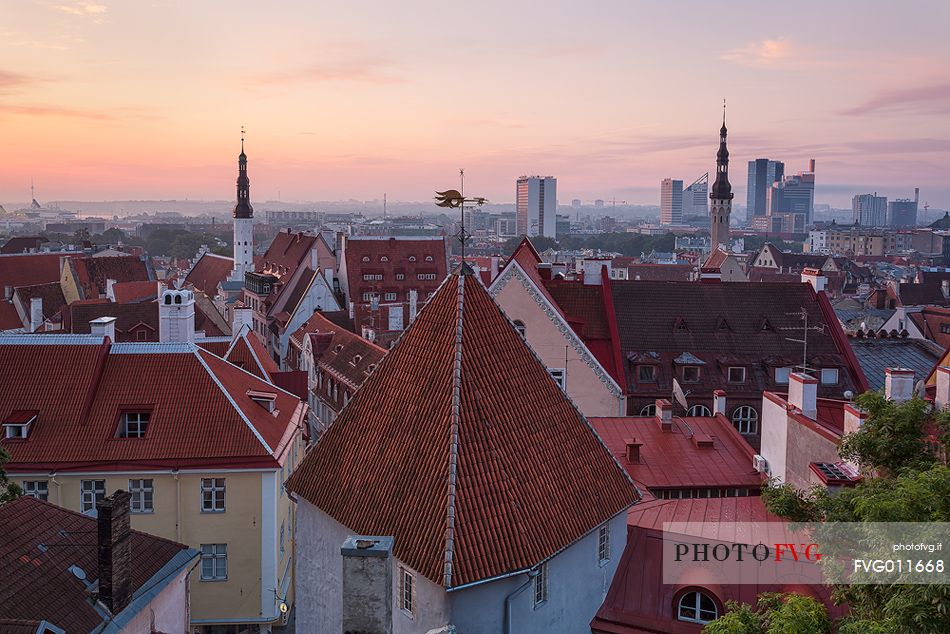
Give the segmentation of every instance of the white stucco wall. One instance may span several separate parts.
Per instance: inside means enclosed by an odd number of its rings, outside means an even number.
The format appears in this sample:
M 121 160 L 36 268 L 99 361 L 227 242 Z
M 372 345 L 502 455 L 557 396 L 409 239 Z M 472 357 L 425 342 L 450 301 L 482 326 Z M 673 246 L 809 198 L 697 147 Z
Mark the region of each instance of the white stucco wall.
M 784 407 L 763 395 L 762 404 L 762 418 L 760 452 L 768 462 L 770 475 L 784 482 L 786 478 L 786 463 L 788 447 L 788 412 Z
M 145 609 L 140 610 L 138 614 L 120 631 L 124 634 L 140 634 L 144 632 L 158 631 L 165 632 L 188 632 L 190 619 L 189 608 L 189 567 L 185 567 L 174 579 L 155 596 Z
M 282 370 L 295 370 L 286 364 L 290 336 L 317 310 L 328 311 L 342 310 L 331 289 L 323 275 L 317 275 L 310 287 L 301 299 L 297 307 L 288 306 L 287 311 L 296 309 L 281 335 L 278 343 L 279 347 L 280 366 Z

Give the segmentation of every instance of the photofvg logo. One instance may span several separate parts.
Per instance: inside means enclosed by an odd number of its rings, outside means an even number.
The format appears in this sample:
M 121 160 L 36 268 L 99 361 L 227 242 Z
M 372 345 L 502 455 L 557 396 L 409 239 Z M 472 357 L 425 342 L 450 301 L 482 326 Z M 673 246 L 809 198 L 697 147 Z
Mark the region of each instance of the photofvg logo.
M 717 523 L 673 522 L 663 524 L 662 542 L 664 583 L 675 585 L 702 585 L 710 583 L 737 585 L 860 583 L 941 584 L 950 583 L 950 567 L 943 557 L 950 539 L 950 523 L 793 523 L 773 522 L 751 523 Z

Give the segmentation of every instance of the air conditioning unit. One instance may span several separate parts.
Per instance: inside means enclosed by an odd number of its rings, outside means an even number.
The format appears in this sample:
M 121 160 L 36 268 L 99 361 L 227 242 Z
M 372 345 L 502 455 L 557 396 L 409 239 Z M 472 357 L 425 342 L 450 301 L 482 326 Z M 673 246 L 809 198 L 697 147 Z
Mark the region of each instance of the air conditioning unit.
M 765 457 L 759 454 L 753 455 L 753 467 L 757 472 L 769 474 L 769 468 L 767 460 Z

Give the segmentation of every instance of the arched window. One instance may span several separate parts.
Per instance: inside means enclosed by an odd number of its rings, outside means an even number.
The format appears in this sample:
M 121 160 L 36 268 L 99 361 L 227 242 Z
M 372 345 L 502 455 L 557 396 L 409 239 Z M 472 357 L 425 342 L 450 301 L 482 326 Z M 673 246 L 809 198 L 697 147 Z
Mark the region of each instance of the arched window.
M 381 263 L 382 262 L 388 262 L 389 260 L 388 256 L 384 255 L 380 258 Z
M 362 262 L 368 262 L 370 261 L 370 257 L 368 256 L 364 256 L 361 258 Z
M 643 407 L 640 412 L 639 416 L 656 416 L 656 404 L 650 404 Z
M 732 415 L 732 420 L 734 425 L 742 435 L 753 435 L 758 433 L 758 415 L 756 411 L 752 406 L 744 405 L 735 409 Z
M 169 305 L 172 303 L 172 299 L 170 294 L 166 294 L 164 299 L 165 299 L 164 303 L 167 305 Z
M 690 407 L 687 412 L 687 416 L 692 417 L 707 417 L 711 416 L 711 410 L 704 405 L 698 404 Z
M 718 608 L 715 601 L 707 594 L 697 591 L 692 591 L 684 594 L 678 602 L 677 615 L 678 620 L 696 623 L 708 623 L 718 618 Z
M 175 297 L 175 304 L 181 304 L 182 302 L 182 297 L 180 294 L 176 294 Z
M 414 256 L 409 256 L 408 260 L 410 261 L 408 262 L 414 262 L 416 261 L 416 257 Z
M 433 257 L 430 255 L 426 255 L 425 257 L 425 261 L 427 262 L 431 262 L 433 261 Z
M 526 327 L 524 323 L 520 320 L 514 320 L 513 324 L 515 329 L 522 338 L 526 338 Z

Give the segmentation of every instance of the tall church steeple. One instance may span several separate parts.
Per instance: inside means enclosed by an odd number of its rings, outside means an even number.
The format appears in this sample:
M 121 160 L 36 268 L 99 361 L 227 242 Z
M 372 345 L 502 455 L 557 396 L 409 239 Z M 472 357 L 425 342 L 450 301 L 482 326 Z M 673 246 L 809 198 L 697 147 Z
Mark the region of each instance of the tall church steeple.
M 249 200 L 249 179 L 247 175 L 247 157 L 244 151 L 244 130 L 242 126 L 241 135 L 241 152 L 239 156 L 239 174 L 237 180 L 237 200 L 233 212 L 233 269 L 229 280 L 244 283 L 245 273 L 254 271 L 253 256 L 253 209 Z
M 711 247 L 714 252 L 720 244 L 729 247 L 729 226 L 733 193 L 728 178 L 728 169 L 729 153 L 727 147 L 727 130 L 725 120 L 725 100 L 723 106 L 723 122 L 720 132 L 720 146 L 717 155 L 717 164 L 716 177 L 710 192 L 711 206 L 710 212 L 711 226 Z

